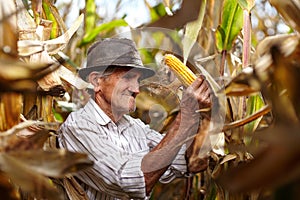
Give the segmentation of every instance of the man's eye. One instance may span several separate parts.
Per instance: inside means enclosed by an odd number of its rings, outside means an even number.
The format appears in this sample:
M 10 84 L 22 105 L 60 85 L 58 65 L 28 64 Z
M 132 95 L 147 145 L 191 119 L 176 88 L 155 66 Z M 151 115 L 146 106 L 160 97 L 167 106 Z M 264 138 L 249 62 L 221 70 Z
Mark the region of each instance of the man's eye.
M 123 78 L 128 80 L 132 79 L 132 76 L 130 75 L 126 75 L 124 76 L 123 77 Z

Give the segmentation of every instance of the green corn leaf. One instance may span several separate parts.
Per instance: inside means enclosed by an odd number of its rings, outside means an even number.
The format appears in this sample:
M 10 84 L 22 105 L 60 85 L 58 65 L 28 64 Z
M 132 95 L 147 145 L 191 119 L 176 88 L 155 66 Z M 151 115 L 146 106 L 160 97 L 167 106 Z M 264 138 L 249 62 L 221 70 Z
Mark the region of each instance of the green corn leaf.
M 114 20 L 107 23 L 104 23 L 91 30 L 90 32 L 86 32 L 86 33 L 81 42 L 79 46 L 83 46 L 93 41 L 98 35 L 100 33 L 103 31 L 108 31 L 112 30 L 117 27 L 124 26 L 128 26 L 127 22 L 123 19 L 116 19 L 118 20 Z
M 237 0 L 239 4 L 243 10 L 248 10 L 246 11 L 250 12 L 252 8 L 253 8 L 255 4 L 255 0 Z
M 237 2 L 237 0 L 225 0 L 222 15 L 222 21 L 216 31 L 216 44 L 217 48 L 220 52 L 224 50 L 229 50 L 232 48 L 232 44 L 242 28 L 243 24 L 243 11 L 242 9 Z
M 247 109 L 246 113 L 248 117 L 249 116 L 255 113 L 262 108 L 265 104 L 260 94 L 255 95 L 251 96 L 250 96 L 248 100 L 247 101 Z M 254 132 L 258 126 L 263 116 L 262 116 L 257 119 L 245 125 L 245 132 L 248 133 Z
M 152 7 L 149 9 L 150 13 L 151 21 L 155 21 L 159 19 L 161 17 L 165 15 L 166 15 L 165 5 L 164 7 L 163 3 L 161 3 L 157 5 L 153 7 Z
M 86 3 L 86 10 L 85 27 L 85 31 L 88 32 L 92 31 L 95 27 L 96 21 L 96 5 L 94 0 L 87 0 Z
M 183 42 L 183 49 L 184 61 L 183 63 L 185 64 L 188 58 L 190 52 L 198 37 L 199 31 L 201 30 L 202 24 L 204 17 L 206 5 L 206 0 L 203 0 L 201 4 L 199 15 L 197 20 L 189 23 L 186 25 L 185 36 Z
M 50 3 L 46 2 L 43 2 L 43 9 L 46 16 L 46 19 L 50 20 L 51 22 L 52 20 L 52 27 L 50 35 L 50 39 L 57 38 L 59 35 L 59 31 L 58 33 L 59 27 L 59 26 L 55 16 L 53 14 L 51 10 L 51 6 Z

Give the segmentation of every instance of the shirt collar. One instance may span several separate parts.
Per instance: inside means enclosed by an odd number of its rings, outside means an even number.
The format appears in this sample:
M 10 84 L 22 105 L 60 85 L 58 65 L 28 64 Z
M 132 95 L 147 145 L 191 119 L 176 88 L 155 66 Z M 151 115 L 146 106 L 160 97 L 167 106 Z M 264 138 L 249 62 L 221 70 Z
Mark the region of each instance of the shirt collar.
M 101 125 L 106 125 L 109 123 L 114 123 L 108 116 L 97 104 L 91 97 L 90 100 L 88 102 L 85 107 L 86 111 L 95 113 L 93 115 L 98 123 Z M 120 130 L 121 131 L 125 130 L 127 128 L 133 124 L 132 118 L 130 116 L 126 115 L 125 115 L 116 123 Z
M 97 104 L 91 97 L 90 99 L 87 103 L 85 107 L 85 110 L 88 112 L 92 112 L 94 117 L 95 117 L 95 120 L 101 125 L 106 125 L 111 122 L 113 121 L 107 116 L 107 115 Z
M 121 132 L 124 132 L 122 131 L 129 127 L 133 124 L 131 117 L 127 115 L 124 115 L 117 123 L 118 127 Z

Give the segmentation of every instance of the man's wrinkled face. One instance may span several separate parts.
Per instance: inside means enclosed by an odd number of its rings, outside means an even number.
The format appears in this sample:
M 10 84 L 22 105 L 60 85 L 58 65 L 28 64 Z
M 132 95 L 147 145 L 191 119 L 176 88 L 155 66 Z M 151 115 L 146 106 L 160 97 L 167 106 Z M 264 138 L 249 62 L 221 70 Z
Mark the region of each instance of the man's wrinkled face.
M 100 86 L 102 93 L 102 98 L 105 98 L 106 102 L 110 105 L 113 113 L 122 113 L 127 114 L 127 113 L 135 111 L 136 105 L 135 99 L 139 91 L 140 82 L 141 74 L 138 70 L 132 69 L 131 70 L 125 69 L 116 69 L 112 74 L 102 80 L 103 81 Z

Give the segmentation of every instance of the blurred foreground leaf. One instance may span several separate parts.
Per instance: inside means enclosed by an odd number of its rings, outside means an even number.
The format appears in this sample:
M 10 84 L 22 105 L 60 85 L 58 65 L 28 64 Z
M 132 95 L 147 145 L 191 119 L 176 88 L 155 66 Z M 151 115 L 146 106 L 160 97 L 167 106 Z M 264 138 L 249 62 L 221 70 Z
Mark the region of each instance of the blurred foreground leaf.
M 87 155 L 82 153 L 78 153 L 67 151 L 63 149 L 54 149 L 45 151 L 41 149 L 39 150 L 15 151 L 8 152 L 5 155 L 10 157 L 10 159 L 14 159 L 20 162 L 25 165 L 30 169 L 42 175 L 57 178 L 61 178 L 65 176 L 65 175 L 69 175 L 73 173 L 92 166 L 93 162 L 89 160 Z
M 12 157 L 7 154 L 4 153 L 0 155 L 1 170 L 3 171 L 11 178 L 12 182 L 22 188 L 22 190 L 34 195 L 39 198 L 46 198 L 50 200 L 61 200 L 63 199 L 63 195 L 58 192 L 55 186 L 51 180 L 38 173 L 37 173 L 31 169 L 26 165 L 20 161 Z
M 231 169 L 223 173 L 219 178 L 220 183 L 232 192 L 248 192 L 259 189 L 272 189 L 295 181 L 300 180 L 300 165 L 299 158 L 300 154 L 299 141 L 300 141 L 299 126 L 292 127 L 288 126 L 276 126 L 262 132 L 259 132 L 251 145 L 255 145 L 254 159 L 248 163 L 241 164 L 237 167 Z M 259 146 L 254 144 L 259 142 Z

